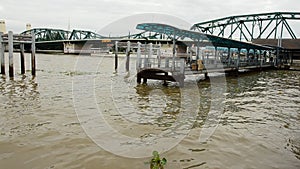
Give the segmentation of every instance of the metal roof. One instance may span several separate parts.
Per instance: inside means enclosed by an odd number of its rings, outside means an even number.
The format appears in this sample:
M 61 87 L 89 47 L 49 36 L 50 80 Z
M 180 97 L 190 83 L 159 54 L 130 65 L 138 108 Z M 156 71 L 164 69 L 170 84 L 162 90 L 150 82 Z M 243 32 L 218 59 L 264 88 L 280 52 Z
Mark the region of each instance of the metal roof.
M 234 40 L 206 34 L 189 30 L 180 29 L 176 27 L 164 24 L 156 23 L 141 23 L 136 26 L 136 29 L 142 30 L 159 33 L 174 37 L 176 39 L 190 38 L 191 39 L 197 42 L 211 42 L 212 46 L 223 47 L 235 48 L 246 49 L 270 50 L 273 49 L 273 48 L 256 44 Z

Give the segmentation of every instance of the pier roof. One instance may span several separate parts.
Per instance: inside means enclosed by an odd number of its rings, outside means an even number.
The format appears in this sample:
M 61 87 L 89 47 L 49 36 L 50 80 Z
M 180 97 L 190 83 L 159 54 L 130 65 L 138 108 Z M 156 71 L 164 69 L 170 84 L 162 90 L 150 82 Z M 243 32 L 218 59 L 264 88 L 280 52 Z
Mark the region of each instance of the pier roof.
M 186 30 L 175 27 L 170 25 L 157 23 L 141 23 L 136 26 L 136 29 L 142 30 L 159 33 L 168 35 L 178 39 L 183 38 L 181 39 L 187 38 L 191 39 L 197 42 L 211 42 L 212 46 L 225 47 L 233 48 L 248 49 L 269 50 L 273 49 L 273 48 L 256 44 L 234 40 L 206 34 L 189 30 Z

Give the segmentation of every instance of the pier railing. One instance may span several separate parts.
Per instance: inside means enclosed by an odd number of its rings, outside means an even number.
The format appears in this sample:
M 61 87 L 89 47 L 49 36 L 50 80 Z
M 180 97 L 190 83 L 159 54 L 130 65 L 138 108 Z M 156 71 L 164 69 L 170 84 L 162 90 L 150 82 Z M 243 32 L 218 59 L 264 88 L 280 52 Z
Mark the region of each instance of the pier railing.
M 138 72 L 145 69 L 159 69 L 164 71 L 167 72 L 183 74 L 185 73 L 185 60 L 182 58 L 168 58 L 170 57 L 162 58 L 149 58 L 145 57 L 147 58 L 138 58 L 136 64 L 137 62 L 137 70 Z
M 158 69 L 162 70 L 166 72 L 171 72 L 173 76 L 173 74 L 180 74 L 184 75 L 185 71 L 185 59 L 174 56 L 175 57 L 165 57 L 161 55 L 160 46 L 161 45 L 154 45 L 151 43 L 147 45 L 142 45 L 141 43 L 137 43 L 137 56 L 136 67 L 138 72 L 139 72 L 146 69 Z

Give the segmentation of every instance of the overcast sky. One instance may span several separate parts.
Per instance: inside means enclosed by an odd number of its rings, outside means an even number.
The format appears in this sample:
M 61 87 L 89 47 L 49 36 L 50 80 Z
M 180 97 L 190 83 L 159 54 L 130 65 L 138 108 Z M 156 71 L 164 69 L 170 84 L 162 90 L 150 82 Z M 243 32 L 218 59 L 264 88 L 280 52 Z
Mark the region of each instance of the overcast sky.
M 7 30 L 11 30 L 17 33 L 24 31 L 26 23 L 30 23 L 34 28 L 41 27 L 46 27 L 64 29 L 68 29 L 69 22 L 71 29 L 82 29 L 108 33 L 102 30 L 111 26 L 111 23 L 121 22 L 123 17 L 127 17 L 127 21 L 123 19 L 124 24 L 128 21 L 133 19 L 128 19 L 129 16 L 136 15 L 136 20 L 144 18 L 140 15 L 146 13 L 150 13 L 144 17 L 156 21 L 161 19 L 154 14 L 158 13 L 168 15 L 172 18 L 179 18 L 180 22 L 179 25 L 183 25 L 186 23 L 192 24 L 218 18 L 235 15 L 271 12 L 281 12 L 285 11 L 300 12 L 300 0 L 216 0 L 212 1 L 206 0 L 75 0 L 1 0 L 0 5 L 0 19 L 5 20 Z M 162 17 L 162 21 L 167 18 Z

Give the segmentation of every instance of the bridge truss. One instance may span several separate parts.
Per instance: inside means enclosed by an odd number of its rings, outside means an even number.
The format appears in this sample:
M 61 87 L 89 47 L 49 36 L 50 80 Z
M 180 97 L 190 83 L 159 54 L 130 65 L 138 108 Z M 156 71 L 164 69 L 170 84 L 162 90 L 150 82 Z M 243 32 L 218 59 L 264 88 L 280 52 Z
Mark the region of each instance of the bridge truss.
M 22 32 L 21 35 L 31 35 L 31 32 L 34 32 L 35 36 L 37 42 L 46 41 L 50 41 L 69 40 L 77 40 L 96 39 L 100 39 L 104 37 L 100 35 L 91 31 L 81 30 L 77 30 L 69 31 L 60 29 L 44 28 L 35 28 L 33 29 L 32 29 Z
M 123 36 L 119 38 L 137 39 L 155 40 L 170 40 L 173 38 L 169 35 L 155 32 L 147 31 L 142 31 L 144 32 L 129 35 L 127 36 Z
M 21 33 L 21 35 L 31 35 L 31 32 L 34 32 L 37 43 L 39 41 L 50 41 L 63 40 L 67 40 L 71 32 L 69 31 L 64 30 L 60 29 L 56 29 L 42 28 L 33 28 L 35 29 L 28 30 Z
M 90 39 L 100 39 L 104 37 L 96 33 L 91 31 L 79 30 L 73 30 L 71 34 L 70 35 L 69 40 L 75 40 Z
M 231 39 L 235 38 L 239 38 L 239 40 L 251 41 L 254 39 L 260 39 L 264 38 L 266 39 L 277 38 L 282 39 L 284 31 L 291 39 L 297 39 L 296 35 L 288 21 L 293 20 L 300 20 L 300 12 L 276 12 L 272 13 L 267 13 L 244 15 L 232 16 L 200 23 L 194 24 L 191 28 L 191 30 L 197 30 L 204 33 L 214 35 Z

